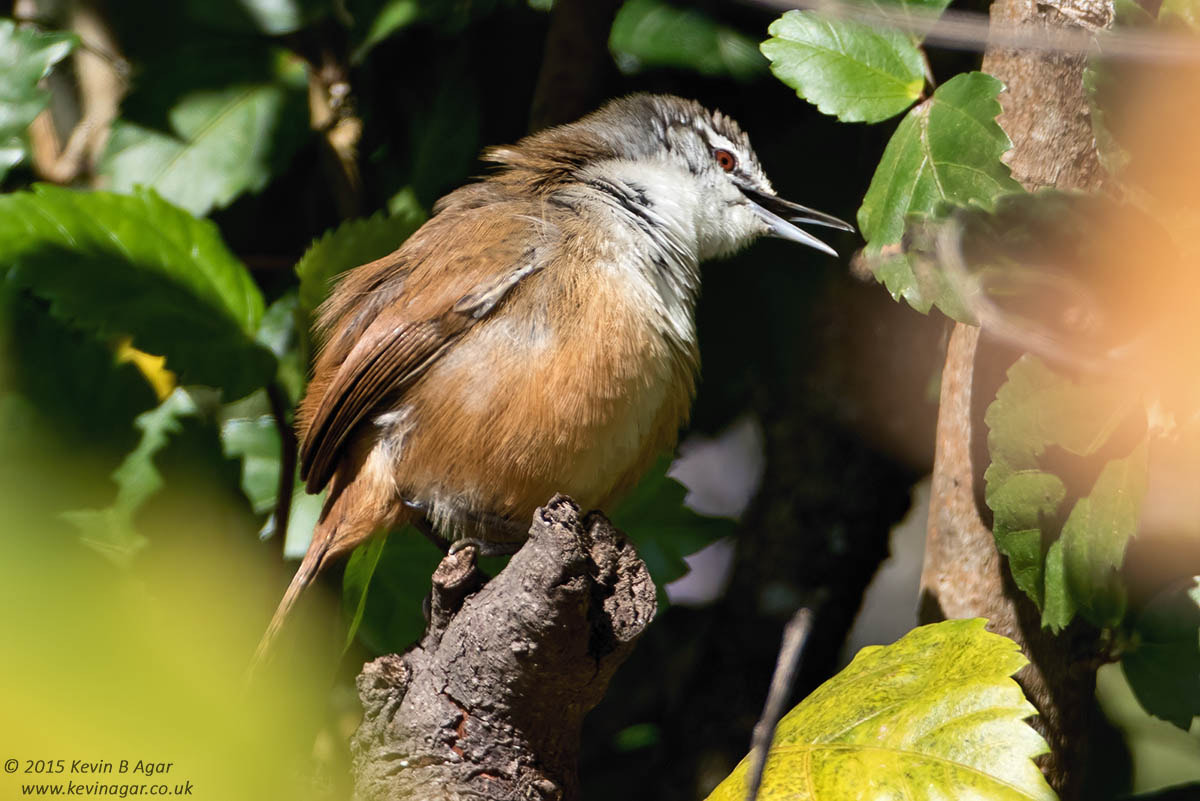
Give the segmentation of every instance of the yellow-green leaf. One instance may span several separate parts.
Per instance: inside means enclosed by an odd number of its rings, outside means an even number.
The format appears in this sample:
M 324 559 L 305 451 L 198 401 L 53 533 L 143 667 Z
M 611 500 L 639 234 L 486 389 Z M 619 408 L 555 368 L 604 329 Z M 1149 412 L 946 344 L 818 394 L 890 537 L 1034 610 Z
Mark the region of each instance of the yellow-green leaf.
M 1010 675 L 1027 663 L 1013 641 L 984 630 L 985 620 L 949 621 L 916 629 L 890 646 L 864 648 L 843 671 L 825 683 L 780 721 L 767 763 L 759 801 L 800 801 L 834 799 L 929 801 L 950 798 L 983 801 L 1052 801 L 1057 798 L 1031 760 L 1048 750 L 1043 740 L 1024 720 L 1036 713 Z M 707 801 L 744 801 L 748 759 L 741 762 Z

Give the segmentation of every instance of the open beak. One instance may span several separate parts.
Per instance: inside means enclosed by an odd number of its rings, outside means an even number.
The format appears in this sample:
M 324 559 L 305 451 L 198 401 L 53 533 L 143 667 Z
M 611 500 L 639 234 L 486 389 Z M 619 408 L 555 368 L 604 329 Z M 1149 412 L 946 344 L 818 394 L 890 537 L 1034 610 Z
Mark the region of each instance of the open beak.
M 837 218 L 739 183 L 739 188 L 748 199 L 753 210 L 767 223 L 770 236 L 793 241 L 816 249 L 836 257 L 837 252 L 817 238 L 798 227 L 795 223 L 804 223 L 823 226 L 851 232 L 855 230 L 853 226 Z

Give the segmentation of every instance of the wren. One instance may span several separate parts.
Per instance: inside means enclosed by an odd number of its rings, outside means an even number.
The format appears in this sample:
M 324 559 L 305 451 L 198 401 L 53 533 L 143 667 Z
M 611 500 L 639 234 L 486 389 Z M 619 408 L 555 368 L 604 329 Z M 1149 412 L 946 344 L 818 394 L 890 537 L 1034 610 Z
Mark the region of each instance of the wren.
M 315 334 L 323 344 L 299 412 L 300 470 L 309 492 L 329 491 L 310 546 L 260 645 L 261 658 L 301 592 L 330 560 L 347 553 L 376 532 L 424 519 L 443 537 L 520 542 L 536 508 L 561 491 L 586 508 L 604 508 L 633 486 L 661 452 L 674 446 L 678 430 L 687 421 L 699 364 L 694 311 L 700 288 L 699 263 L 731 254 L 761 236 L 779 237 L 838 255 L 796 222 L 853 230 L 846 222 L 777 197 L 743 131 L 733 119 L 679 97 L 638 94 L 614 101 L 574 123 L 552 128 L 482 154 L 496 171 L 439 199 L 429 220 L 392 254 L 346 272 L 320 310 Z

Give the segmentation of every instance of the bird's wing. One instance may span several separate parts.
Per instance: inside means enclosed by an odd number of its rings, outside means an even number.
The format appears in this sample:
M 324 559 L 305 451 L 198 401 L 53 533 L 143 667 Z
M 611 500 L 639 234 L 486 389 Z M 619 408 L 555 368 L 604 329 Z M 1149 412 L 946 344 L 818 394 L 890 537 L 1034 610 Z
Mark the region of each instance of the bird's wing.
M 334 289 L 322 324 L 337 334 L 322 353 L 302 411 L 301 475 L 309 492 L 319 491 L 330 479 L 350 435 L 367 416 L 386 402 L 394 404 L 440 356 L 477 322 L 492 312 L 516 286 L 542 267 L 547 247 L 543 231 L 532 218 L 518 213 L 504 214 L 495 206 L 435 216 L 393 255 L 358 269 Z

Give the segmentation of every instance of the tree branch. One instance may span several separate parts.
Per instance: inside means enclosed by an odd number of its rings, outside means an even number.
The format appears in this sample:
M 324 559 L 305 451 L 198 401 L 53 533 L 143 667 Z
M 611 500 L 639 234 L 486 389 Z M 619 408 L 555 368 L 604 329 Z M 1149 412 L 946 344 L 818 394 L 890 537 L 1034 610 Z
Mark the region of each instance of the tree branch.
M 621 0 L 558 0 L 553 7 L 542 64 L 539 74 L 531 107 L 530 132 L 572 121 L 595 109 L 605 95 L 604 87 L 615 70 L 608 48 L 608 36 Z
M 291 506 L 293 498 L 298 445 L 295 432 L 288 418 L 287 411 L 290 405 L 285 391 L 278 380 L 273 380 L 266 388 L 267 395 L 275 425 L 280 438 L 280 470 L 277 487 L 276 503 L 270 524 L 270 530 L 280 536 L 281 549 L 286 542 Z
M 578 799 L 577 765 L 582 717 L 600 701 L 616 668 L 624 661 L 656 611 L 656 587 L 632 546 L 599 512 L 581 516 L 578 507 L 566 496 L 557 496 L 536 513 L 528 541 L 500 574 L 483 586 L 470 546 L 446 557 L 435 574 L 429 625 L 421 643 L 403 655 L 387 655 L 365 665 L 357 684 L 366 715 L 352 743 L 355 756 L 356 798 L 383 801 L 406 799 Z

